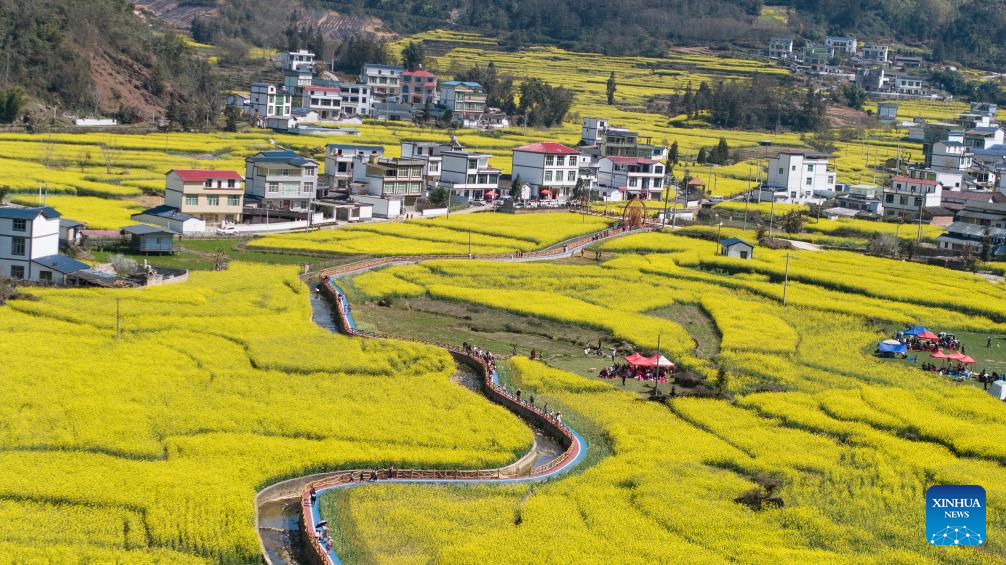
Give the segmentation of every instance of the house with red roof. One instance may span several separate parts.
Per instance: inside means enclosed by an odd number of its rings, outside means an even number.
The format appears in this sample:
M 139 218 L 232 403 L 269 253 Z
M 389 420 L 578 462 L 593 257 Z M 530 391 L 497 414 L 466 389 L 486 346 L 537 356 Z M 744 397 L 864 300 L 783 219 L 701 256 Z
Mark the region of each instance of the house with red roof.
M 645 200 L 660 199 L 663 192 L 665 177 L 665 167 L 661 162 L 643 157 L 621 156 L 608 156 L 600 159 L 599 163 L 597 185 L 603 199 L 616 201 L 628 199 L 632 196 Z
M 530 187 L 529 199 L 553 199 L 563 201 L 570 199 L 577 185 L 579 169 L 578 160 L 580 155 L 578 151 L 560 143 L 551 141 L 533 143 L 512 149 L 512 178 L 519 180 Z
M 226 223 L 241 223 L 244 201 L 244 178 L 238 172 L 231 170 L 175 169 L 167 173 L 165 189 L 165 206 L 175 209 L 180 213 L 203 221 L 207 227 L 214 227 Z
M 436 104 L 438 100 L 437 91 L 437 76 L 430 72 L 422 69 L 418 69 L 413 71 L 406 71 L 401 73 L 400 78 L 400 103 L 417 105 Z
M 921 215 L 925 220 L 932 217 L 931 212 L 941 210 L 942 186 L 936 178 L 936 172 L 921 170 L 913 170 L 912 173 L 917 176 L 908 177 L 904 176 L 895 176 L 891 178 L 890 185 L 884 189 L 884 216 L 891 218 L 897 217 L 905 221 L 918 221 Z

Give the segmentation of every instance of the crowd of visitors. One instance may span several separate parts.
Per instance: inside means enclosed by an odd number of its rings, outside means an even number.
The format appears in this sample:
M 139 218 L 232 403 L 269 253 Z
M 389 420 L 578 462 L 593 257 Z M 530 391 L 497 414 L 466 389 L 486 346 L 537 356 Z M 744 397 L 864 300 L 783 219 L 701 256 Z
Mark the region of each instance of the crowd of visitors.
M 634 367 L 628 364 L 616 364 L 606 367 L 601 370 L 598 376 L 603 379 L 620 379 L 623 387 L 628 379 L 632 379 L 642 381 L 651 381 L 656 380 L 657 384 L 663 384 L 668 382 L 668 377 L 673 368 L 666 368 Z

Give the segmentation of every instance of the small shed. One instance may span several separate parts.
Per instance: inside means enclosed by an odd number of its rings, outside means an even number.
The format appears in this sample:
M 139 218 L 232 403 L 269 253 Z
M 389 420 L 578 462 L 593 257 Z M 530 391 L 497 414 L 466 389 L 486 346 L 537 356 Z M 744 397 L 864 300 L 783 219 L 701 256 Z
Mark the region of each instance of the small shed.
M 720 240 L 721 251 L 721 255 L 729 257 L 744 259 L 751 259 L 753 256 L 754 245 L 735 237 Z
M 123 233 L 129 240 L 129 246 L 132 251 L 142 253 L 173 253 L 174 249 L 173 245 L 174 241 L 175 233 L 162 227 L 142 224 L 127 226 L 122 229 Z
M 896 120 L 899 107 L 898 104 L 890 102 L 880 102 L 878 105 L 878 111 L 877 116 L 880 121 L 891 122 Z
M 83 237 L 82 232 L 86 227 L 85 223 L 80 221 L 64 218 L 60 218 L 60 228 L 59 241 L 60 245 L 64 246 L 72 244 L 78 246 L 81 242 Z

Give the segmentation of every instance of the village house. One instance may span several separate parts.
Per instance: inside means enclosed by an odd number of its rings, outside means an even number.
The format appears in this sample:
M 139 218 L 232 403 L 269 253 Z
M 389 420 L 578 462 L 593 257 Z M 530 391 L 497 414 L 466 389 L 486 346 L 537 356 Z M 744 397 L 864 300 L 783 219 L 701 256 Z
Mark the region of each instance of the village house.
M 317 161 L 303 157 L 292 151 L 286 150 L 262 151 L 246 159 L 246 200 L 253 202 L 262 208 L 305 212 L 310 210 L 310 203 L 315 198 L 318 179 L 318 165 Z
M 302 49 L 297 51 L 287 51 L 280 54 L 282 70 L 287 71 L 295 72 L 305 67 L 313 70 L 316 55 L 312 52 Z
M 401 93 L 400 100 L 401 103 L 416 105 L 423 105 L 428 104 L 432 105 L 437 103 L 437 76 L 425 70 L 419 69 L 420 70 L 402 72 L 400 76 Z
M 424 194 L 425 184 L 422 173 L 424 161 L 418 159 L 366 157 L 361 155 L 354 158 L 353 171 L 353 192 L 385 200 L 392 199 L 400 201 L 402 210 L 414 209 L 417 199 Z M 365 198 L 362 202 L 375 204 L 374 214 L 379 216 L 379 204 Z
M 820 200 L 819 193 L 833 192 L 835 188 L 835 171 L 830 167 L 828 154 L 798 149 L 784 149 L 768 160 L 768 178 L 762 190 L 769 193 L 769 197 L 779 201 L 798 203 L 814 202 Z
M 490 166 L 489 162 L 491 158 L 489 154 L 459 150 L 450 150 L 441 152 L 442 170 L 440 177 L 440 185 L 448 189 L 451 193 L 451 200 L 479 200 L 495 198 L 498 194 L 499 177 L 502 170 Z
M 922 77 L 916 75 L 902 74 L 895 74 L 892 78 L 890 86 L 891 92 L 908 97 L 923 97 L 928 96 L 929 92 L 928 82 Z
M 486 109 L 486 95 L 480 84 L 476 82 L 446 81 L 439 84 L 439 104 L 452 112 L 455 122 L 466 128 L 473 128 L 477 127 L 479 119 Z
M 860 57 L 865 62 L 877 64 L 887 64 L 889 61 L 890 47 L 886 45 L 870 44 L 864 44 L 860 52 Z
M 991 245 L 990 253 L 994 256 L 1006 255 L 1006 203 L 1000 202 L 970 201 L 965 203 L 955 216 L 955 221 L 945 228 L 946 232 L 937 238 L 937 246 L 943 251 L 958 254 L 968 249 L 973 252 L 979 253 L 983 245 Z
M 615 200 L 628 199 L 635 197 L 645 200 L 660 199 L 663 191 L 665 171 L 664 165 L 658 161 L 640 157 L 616 156 L 607 156 L 599 160 L 597 184 L 603 199 L 608 200 Z
M 769 40 L 768 51 L 769 58 L 784 60 L 793 58 L 794 52 L 793 53 L 794 41 L 790 38 L 772 38 Z
M 948 140 L 940 141 L 933 143 L 925 154 L 925 167 L 936 174 L 935 179 L 948 190 L 962 190 L 965 186 L 965 177 L 967 172 L 973 165 L 973 151 L 960 141 L 961 136 L 951 136 Z
M 624 128 L 612 126 L 605 118 L 585 118 L 582 123 L 580 146 L 584 148 L 594 146 L 598 148 L 598 157 L 617 156 L 641 157 L 646 159 L 663 160 L 668 157 L 668 148 L 664 146 L 654 145 L 650 137 L 643 137 L 637 133 Z
M 897 103 L 889 102 L 878 102 L 877 119 L 883 122 L 893 122 L 897 120 L 899 106 Z
M 314 73 L 312 67 L 301 67 L 298 71 L 285 73 L 284 77 L 283 90 L 292 96 L 302 96 L 304 88 L 311 86 L 314 80 Z
M 155 225 L 165 228 L 177 234 L 188 235 L 196 235 L 206 233 L 206 224 L 203 220 L 184 213 L 176 207 L 163 204 L 129 216 L 132 220 L 146 224 Z
M 403 158 L 419 159 L 424 161 L 423 175 L 427 182 L 431 183 L 440 179 L 442 171 L 442 153 L 450 150 L 461 151 L 465 148 L 452 136 L 452 143 L 448 145 L 433 141 L 405 141 L 401 143 L 401 149 L 400 153 Z
M 391 65 L 365 64 L 360 77 L 362 83 L 370 87 L 372 97 L 378 102 L 398 102 L 401 91 L 400 75 L 406 70 L 402 67 Z
M 815 46 L 811 45 L 804 48 L 802 56 L 802 64 L 808 67 L 811 71 L 818 72 L 823 72 L 828 65 L 830 60 L 834 56 L 832 49 L 826 46 Z
M 175 169 L 166 174 L 165 204 L 179 210 L 183 213 L 202 220 L 207 227 L 215 227 L 225 223 L 241 223 L 244 200 L 243 178 L 239 173 L 229 170 L 211 170 Z
M 337 87 L 327 87 L 310 85 L 303 88 L 301 107 L 310 109 L 311 111 L 316 112 L 320 120 L 337 120 L 342 113 L 342 97 L 341 88 Z
M 365 84 L 355 83 L 345 83 L 333 80 L 313 79 L 310 86 L 326 88 L 339 88 L 340 108 L 341 113 L 347 116 L 367 116 L 371 115 L 373 106 L 373 99 L 371 95 L 371 87 Z
M 904 221 L 919 221 L 920 215 L 924 220 L 927 216 L 926 210 L 940 208 L 942 191 L 942 185 L 935 178 L 935 173 L 928 173 L 920 172 L 920 178 L 897 176 L 892 177 L 891 184 L 884 190 L 884 216 L 888 218 L 899 218 Z
M 534 143 L 515 148 L 512 152 L 512 176 L 530 187 L 530 199 L 557 199 L 564 202 L 570 198 L 577 184 L 579 169 L 579 154 L 576 150 L 556 142 L 547 141 Z
M 733 237 L 724 239 L 720 241 L 720 255 L 728 257 L 743 259 L 749 259 L 753 258 L 753 245 L 739 238 Z
M 831 52 L 831 56 L 844 56 L 855 55 L 857 51 L 857 39 L 843 36 L 826 36 L 824 44 Z
M 169 254 L 174 252 L 174 238 L 178 233 L 163 227 L 141 224 L 122 227 L 122 231 L 132 252 L 148 254 L 152 253 L 163 254 Z
M 291 115 L 292 107 L 292 97 L 274 85 L 263 83 L 251 83 L 250 105 L 252 116 L 257 119 L 263 121 L 271 117 L 283 117 Z
M 20 208 L 16 207 L 0 207 L 0 276 L 44 283 L 63 284 L 66 280 L 67 275 L 90 268 L 87 264 L 59 254 L 60 214 L 51 207 Z
M 326 148 L 325 165 L 325 173 L 329 178 L 330 186 L 337 189 L 348 189 L 353 179 L 354 163 L 359 162 L 369 162 L 372 157 L 384 157 L 384 147 L 379 145 L 327 144 Z M 358 161 L 356 157 L 363 158 Z

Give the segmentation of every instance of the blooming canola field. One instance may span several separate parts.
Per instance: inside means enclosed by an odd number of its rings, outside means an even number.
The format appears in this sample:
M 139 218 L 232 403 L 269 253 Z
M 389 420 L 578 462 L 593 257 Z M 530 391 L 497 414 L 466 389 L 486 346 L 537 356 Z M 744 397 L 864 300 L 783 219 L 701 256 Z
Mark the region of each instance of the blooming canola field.
M 405 342 L 364 342 L 332 334 L 310 322 L 309 288 L 297 278 L 295 268 L 235 263 L 225 272 L 192 274 L 187 283 L 141 290 L 22 289 L 36 300 L 13 300 L 0 307 L 0 385 L 4 390 L 0 414 L 0 546 L 4 560 L 17 563 L 120 562 L 259 562 L 254 493 L 279 480 L 325 470 L 386 465 L 459 468 L 504 466 L 524 454 L 533 440 L 530 430 L 508 412 L 448 380 L 455 370 L 453 360 L 442 350 Z
M 925 489 L 932 484 L 981 484 L 988 490 L 989 532 L 1001 531 L 1006 524 L 1002 406 L 977 387 L 956 384 L 901 361 L 876 359 L 871 354 L 884 328 L 920 323 L 934 328 L 1006 334 L 1006 306 L 1001 285 L 963 273 L 837 251 L 790 251 L 790 282 L 784 307 L 781 271 L 787 252 L 758 248 L 752 261 L 717 257 L 713 242 L 665 233 L 642 233 L 603 243 L 609 258 L 595 264 L 518 264 L 441 260 L 368 272 L 347 281 L 361 299 L 424 297 L 475 304 L 604 330 L 647 351 L 655 351 L 659 334 L 663 353 L 707 379 L 712 397 L 680 396 L 663 405 L 645 402 L 614 385 L 516 356 L 505 370 L 516 386 L 553 406 L 587 436 L 595 453 L 582 472 L 544 485 L 493 487 L 378 485 L 323 496 L 323 515 L 348 532 L 337 550 L 352 562 L 496 562 L 500 563 L 661 562 L 996 563 L 1006 558 L 1006 545 L 992 536 L 982 549 L 950 552 L 925 544 Z M 718 356 L 704 357 L 690 335 L 689 324 L 652 313 L 672 305 L 697 306 L 713 322 L 722 341 Z M 782 505 L 752 503 L 770 496 L 781 499 Z

